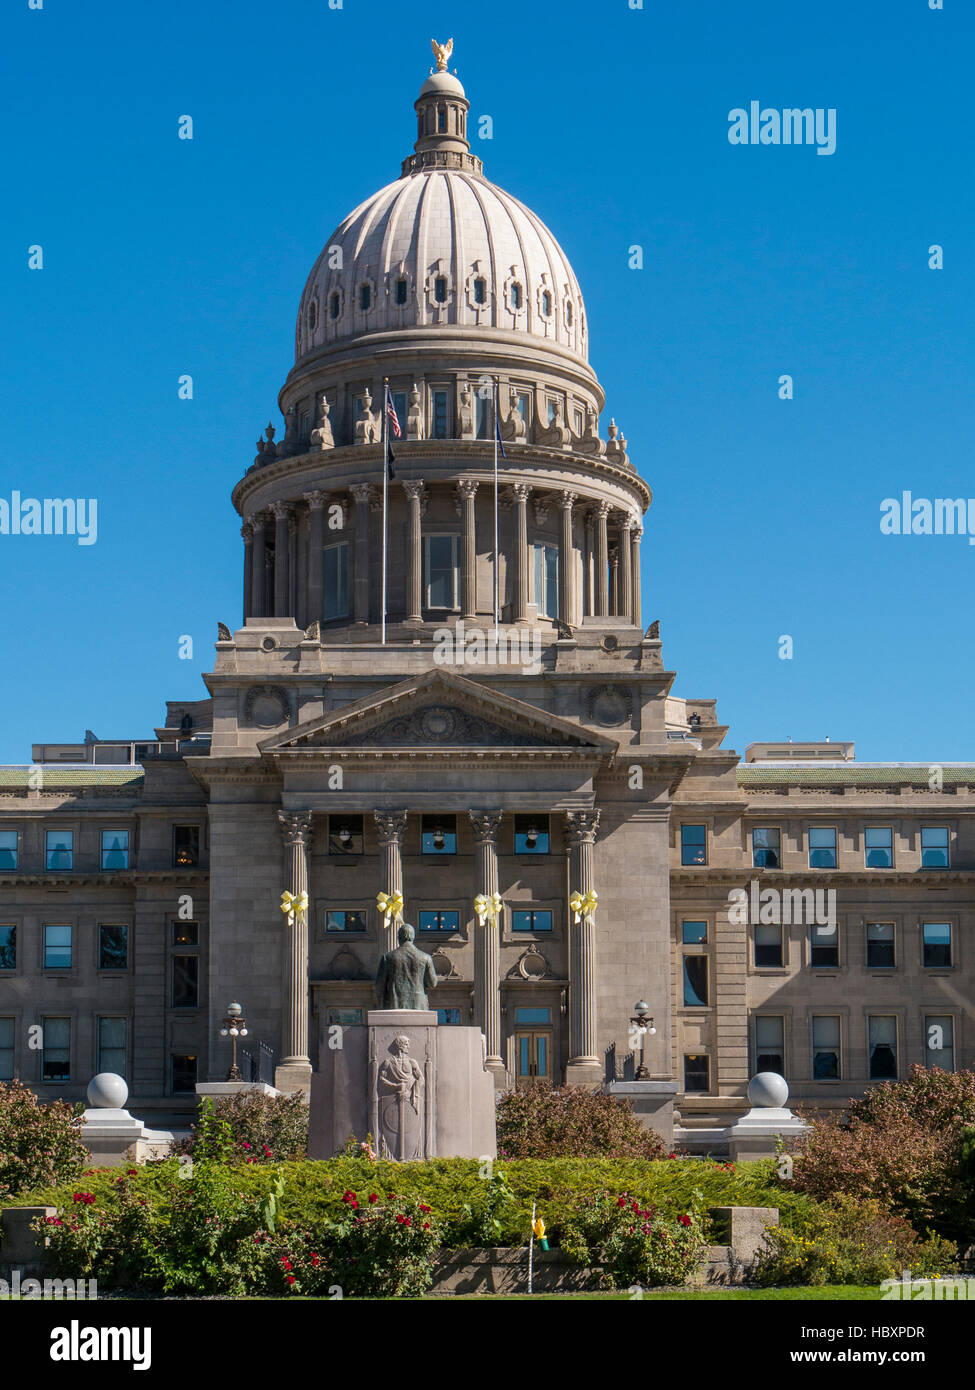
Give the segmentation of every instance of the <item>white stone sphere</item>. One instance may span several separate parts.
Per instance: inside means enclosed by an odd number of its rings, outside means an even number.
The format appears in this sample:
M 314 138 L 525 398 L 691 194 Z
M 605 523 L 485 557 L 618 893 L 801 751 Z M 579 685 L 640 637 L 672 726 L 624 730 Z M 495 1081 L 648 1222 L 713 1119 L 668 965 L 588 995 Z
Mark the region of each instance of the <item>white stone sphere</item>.
M 87 1096 L 90 1108 L 123 1109 L 129 1095 L 127 1085 L 121 1076 L 113 1073 L 99 1073 L 90 1082 L 87 1089 Z
M 778 1073 L 767 1071 L 754 1075 L 748 1085 L 748 1099 L 752 1107 L 763 1108 L 785 1108 L 789 1095 L 789 1087 L 784 1078 Z

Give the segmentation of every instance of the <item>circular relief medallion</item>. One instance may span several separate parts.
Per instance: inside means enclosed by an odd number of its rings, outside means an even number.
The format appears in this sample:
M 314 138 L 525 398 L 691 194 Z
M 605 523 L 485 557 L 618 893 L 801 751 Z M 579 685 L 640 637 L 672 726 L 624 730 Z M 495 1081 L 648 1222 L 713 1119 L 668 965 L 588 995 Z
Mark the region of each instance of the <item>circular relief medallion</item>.
M 287 721 L 288 713 L 288 703 L 286 693 L 275 686 L 252 687 L 247 693 L 245 707 L 246 716 L 252 724 L 260 728 L 273 728 Z
M 616 727 L 628 721 L 631 710 L 630 692 L 623 687 L 615 686 L 599 686 L 590 691 L 589 702 L 590 719 L 595 723 L 607 727 Z
M 442 707 L 432 707 L 423 711 L 420 720 L 420 724 L 424 737 L 432 742 L 442 742 L 447 741 L 454 735 L 457 725 L 456 715 L 450 710 Z

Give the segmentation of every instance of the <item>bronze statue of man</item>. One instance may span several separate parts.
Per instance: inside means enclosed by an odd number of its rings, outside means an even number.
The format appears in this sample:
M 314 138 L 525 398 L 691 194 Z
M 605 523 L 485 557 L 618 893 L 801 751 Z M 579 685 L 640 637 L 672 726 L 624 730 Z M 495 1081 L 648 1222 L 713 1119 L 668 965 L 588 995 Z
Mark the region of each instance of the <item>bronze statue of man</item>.
M 429 1008 L 426 991 L 435 988 L 438 982 L 431 956 L 414 946 L 415 929 L 411 924 L 403 923 L 398 930 L 399 946 L 381 956 L 375 982 L 375 997 L 380 1008 L 391 1009 L 425 1010 Z

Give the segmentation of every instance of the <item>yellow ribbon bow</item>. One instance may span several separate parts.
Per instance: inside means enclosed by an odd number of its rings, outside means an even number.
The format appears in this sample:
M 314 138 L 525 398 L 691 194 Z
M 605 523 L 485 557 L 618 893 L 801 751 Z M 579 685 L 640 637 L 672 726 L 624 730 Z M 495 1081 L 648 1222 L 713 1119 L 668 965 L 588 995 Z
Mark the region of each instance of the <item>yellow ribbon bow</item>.
M 597 905 L 597 893 L 593 890 L 589 890 L 584 896 L 577 891 L 570 896 L 569 904 L 574 914 L 574 922 L 579 923 L 581 919 L 590 924 Z
M 503 904 L 500 894 L 496 892 L 490 895 L 478 894 L 474 900 L 474 906 L 478 919 L 478 924 L 483 927 L 489 919 L 496 927 Z
M 308 906 L 308 895 L 304 892 L 294 895 L 286 891 L 281 894 L 281 910 L 286 915 L 289 926 L 293 924 L 296 917 L 300 920 L 304 919 Z
M 384 925 L 388 925 L 390 918 L 398 922 L 402 919 L 404 904 L 402 894 L 398 892 L 388 895 L 381 891 L 377 896 L 377 904 L 384 919 Z

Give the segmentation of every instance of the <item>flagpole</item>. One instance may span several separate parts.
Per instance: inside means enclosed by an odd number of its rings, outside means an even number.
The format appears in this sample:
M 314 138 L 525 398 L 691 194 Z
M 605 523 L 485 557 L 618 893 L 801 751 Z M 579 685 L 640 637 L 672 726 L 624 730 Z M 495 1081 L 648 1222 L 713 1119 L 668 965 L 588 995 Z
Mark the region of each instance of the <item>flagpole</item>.
M 387 574 L 388 475 L 388 419 L 387 402 L 388 378 L 383 378 L 382 416 L 383 420 L 383 498 L 382 521 L 382 603 L 381 626 L 381 643 L 385 646 L 386 640 Z
M 498 552 L 499 534 L 498 511 L 498 446 L 499 430 L 498 407 L 498 378 L 494 377 L 494 421 L 495 425 L 494 438 L 494 596 L 494 635 L 496 648 L 498 641 L 499 607 L 498 572 L 499 557 Z

